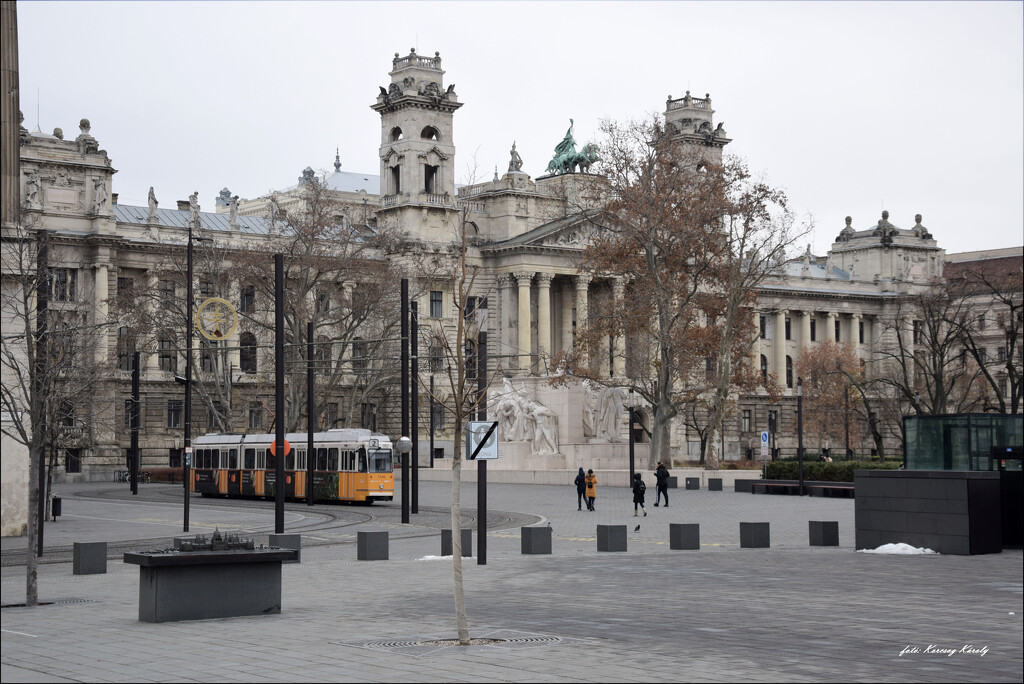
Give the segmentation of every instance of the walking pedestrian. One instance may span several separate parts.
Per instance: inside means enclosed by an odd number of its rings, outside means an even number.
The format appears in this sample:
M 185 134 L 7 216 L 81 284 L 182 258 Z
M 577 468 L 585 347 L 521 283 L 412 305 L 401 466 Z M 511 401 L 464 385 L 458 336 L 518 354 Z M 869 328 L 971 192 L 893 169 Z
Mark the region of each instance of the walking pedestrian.
M 582 511 L 582 504 L 586 491 L 586 477 L 583 469 L 581 466 L 574 481 L 576 487 L 578 498 L 578 511 Z M 588 504 L 588 510 L 589 508 L 589 502 Z
M 646 486 L 641 477 L 640 473 L 635 473 L 632 488 L 633 492 L 634 512 L 634 517 L 638 517 L 638 506 L 643 512 L 643 516 L 647 515 L 644 505 Z
M 656 483 L 656 501 L 654 506 L 658 508 L 662 495 L 664 495 L 665 501 L 665 507 L 669 506 L 667 491 L 668 487 L 668 480 L 670 475 L 663 463 L 659 462 L 655 471 Z
M 588 510 L 592 512 L 596 510 L 595 506 L 596 492 L 596 488 L 598 481 L 592 469 L 588 469 L 586 478 L 585 479 L 585 491 L 587 499 Z

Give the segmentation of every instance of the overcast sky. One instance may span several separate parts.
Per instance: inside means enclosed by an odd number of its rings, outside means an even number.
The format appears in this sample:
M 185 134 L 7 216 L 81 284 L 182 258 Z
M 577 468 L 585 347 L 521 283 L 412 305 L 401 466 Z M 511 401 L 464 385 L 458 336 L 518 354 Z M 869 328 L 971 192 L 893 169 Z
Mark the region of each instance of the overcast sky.
M 164 208 L 198 190 L 203 208 L 210 211 L 221 187 L 248 199 L 296 183 L 303 167 L 332 170 L 336 146 L 345 171 L 379 174 L 380 116 L 369 108 L 388 76 L 395 53 L 441 54 L 446 86 L 454 83 L 463 106 L 455 115 L 457 181 L 485 180 L 506 170 L 513 140 L 530 176 L 540 177 L 573 117 L 577 144 L 597 139 L 600 120 L 638 118 L 665 111 L 666 98 L 710 93 L 716 118 L 734 141 L 726 148 L 788 193 L 792 209 L 804 220 L 814 217 L 814 252 L 823 254 L 850 214 L 858 230 L 874 225 L 884 207 L 897 227 L 910 228 L 916 212 L 947 252 L 1014 246 L 1024 243 L 1024 13 L 1021 2 L 509 2 L 38 2 L 18 1 L 21 103 L 27 129 L 50 133 L 57 126 L 73 139 L 84 116 L 117 170 L 113 187 L 121 203 L 144 205 L 151 185 Z

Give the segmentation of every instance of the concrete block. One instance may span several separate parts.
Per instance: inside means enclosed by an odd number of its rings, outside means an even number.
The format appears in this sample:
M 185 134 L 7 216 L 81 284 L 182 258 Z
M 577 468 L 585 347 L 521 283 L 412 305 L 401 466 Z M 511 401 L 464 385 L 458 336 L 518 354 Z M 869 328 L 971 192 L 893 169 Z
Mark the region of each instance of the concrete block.
M 700 482 L 699 478 L 693 477 L 686 477 L 685 480 L 685 490 L 700 490 Z
M 743 479 L 737 478 L 734 484 L 734 491 L 738 493 L 752 493 L 752 488 L 753 480 L 744 478 Z
M 740 544 L 741 548 L 770 548 L 770 524 L 767 522 L 740 522 Z
M 723 482 L 722 478 L 708 478 L 708 491 L 723 491 Z
M 667 488 L 671 489 L 678 488 L 678 476 L 669 476 L 667 480 Z
M 357 534 L 357 559 L 361 561 L 389 560 L 389 531 L 359 531 Z
M 297 551 L 295 561 L 282 561 L 286 563 L 301 563 L 301 534 L 269 534 L 269 546 L 294 550 Z
M 597 525 L 597 550 L 600 552 L 604 551 L 611 552 L 623 552 L 627 551 L 627 527 L 624 525 Z
M 441 556 L 449 556 L 453 555 L 452 529 L 442 529 L 441 533 Z M 462 528 L 461 535 L 462 557 L 472 557 L 472 528 Z
M 839 546 L 839 540 L 838 521 L 809 521 L 809 542 L 811 546 Z
M 552 532 L 551 527 L 521 527 L 521 554 L 528 555 L 552 554 Z
M 670 548 L 674 550 L 700 550 L 700 541 L 699 524 L 686 524 L 670 523 L 669 527 L 670 537 Z
M 102 574 L 107 573 L 107 542 L 73 542 L 73 575 Z

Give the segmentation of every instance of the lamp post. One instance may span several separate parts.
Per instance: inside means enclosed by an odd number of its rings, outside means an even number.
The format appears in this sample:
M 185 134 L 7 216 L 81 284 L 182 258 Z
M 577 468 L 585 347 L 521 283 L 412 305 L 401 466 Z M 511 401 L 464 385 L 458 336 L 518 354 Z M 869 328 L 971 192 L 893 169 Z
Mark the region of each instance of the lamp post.
M 412 449 L 412 440 L 408 437 L 403 435 L 396 440 L 394 444 L 396 450 L 399 455 L 402 464 L 403 486 L 402 515 L 402 523 L 409 523 L 409 502 L 406 494 L 407 488 L 406 479 L 407 473 L 408 455 Z
M 802 404 L 802 378 L 798 377 L 797 382 L 797 405 L 798 427 L 798 451 L 799 473 L 799 490 L 800 496 L 804 496 L 803 452 L 804 454 L 803 437 Z
M 635 466 L 635 444 L 634 427 L 635 423 L 634 402 L 635 402 L 633 389 L 631 387 L 628 397 L 628 414 L 629 426 L 628 430 L 629 440 L 629 459 L 630 471 L 629 482 L 631 486 L 634 480 Z

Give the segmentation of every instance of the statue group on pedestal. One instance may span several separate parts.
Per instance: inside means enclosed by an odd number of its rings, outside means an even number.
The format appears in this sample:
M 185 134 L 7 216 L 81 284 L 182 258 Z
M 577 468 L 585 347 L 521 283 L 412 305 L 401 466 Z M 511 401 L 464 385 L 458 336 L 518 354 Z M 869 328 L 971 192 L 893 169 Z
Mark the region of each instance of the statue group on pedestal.
M 581 151 L 577 152 L 576 145 L 572 132 L 574 120 L 570 118 L 570 126 L 563 139 L 555 148 L 555 155 L 548 165 L 546 172 L 554 174 L 562 174 L 575 173 L 578 165 L 581 173 L 587 173 L 591 165 L 599 160 L 596 144 L 586 144 Z
M 622 416 L 625 411 L 626 392 L 622 387 L 603 387 L 596 393 L 590 381 L 583 381 L 583 433 L 585 438 L 613 443 L 622 443 L 620 428 Z
M 497 417 L 499 424 L 499 433 L 504 441 L 524 441 L 530 443 L 533 455 L 555 455 L 559 453 L 558 436 L 558 416 L 552 410 L 536 400 L 528 398 L 524 388 L 515 389 L 509 379 L 505 378 L 503 382 L 504 392 L 499 396 L 497 406 Z

